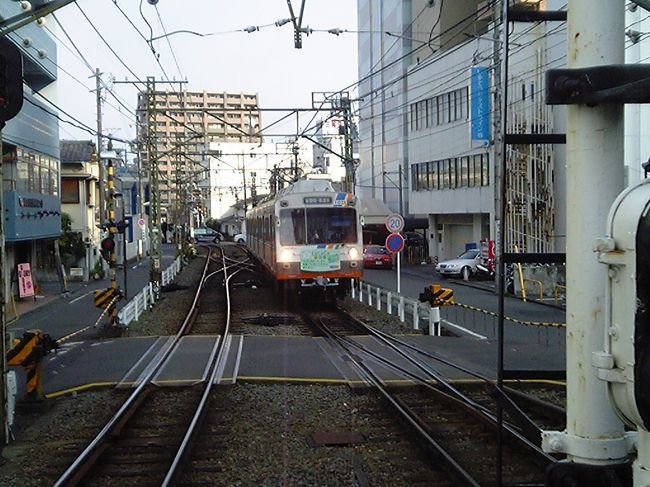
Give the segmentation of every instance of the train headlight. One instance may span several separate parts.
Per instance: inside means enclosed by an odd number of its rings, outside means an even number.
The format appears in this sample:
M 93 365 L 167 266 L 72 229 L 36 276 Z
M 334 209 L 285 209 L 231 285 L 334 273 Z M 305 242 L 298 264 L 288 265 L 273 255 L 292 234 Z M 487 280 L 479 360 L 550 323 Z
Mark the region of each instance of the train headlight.
M 349 252 L 348 253 L 351 259 L 355 260 L 358 259 L 359 255 L 359 252 L 357 248 L 353 247 L 349 250 Z
M 280 254 L 280 261 L 283 262 L 287 262 L 290 260 L 291 256 L 291 252 L 287 249 L 283 249 Z

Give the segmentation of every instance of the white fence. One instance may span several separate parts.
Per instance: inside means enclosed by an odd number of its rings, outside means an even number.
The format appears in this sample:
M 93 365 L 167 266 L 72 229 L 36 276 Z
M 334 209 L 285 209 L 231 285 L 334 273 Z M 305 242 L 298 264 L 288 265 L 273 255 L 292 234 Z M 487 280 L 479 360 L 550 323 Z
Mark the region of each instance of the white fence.
M 133 321 L 138 320 L 142 313 L 151 307 L 155 302 L 153 284 L 151 282 L 146 286 L 117 313 L 119 321 L 123 326 L 127 326 Z M 162 272 L 162 286 L 169 284 L 181 270 L 181 257 L 178 257 L 169 267 Z
M 375 308 L 379 311 L 385 309 L 387 313 L 393 315 L 394 311 L 402 323 L 408 319 L 414 330 L 419 330 L 422 322 L 428 329 L 428 333 L 436 336 L 440 336 L 440 314 L 438 308 L 433 308 L 428 304 L 376 286 L 360 281 L 355 281 L 352 287 L 352 298 Z

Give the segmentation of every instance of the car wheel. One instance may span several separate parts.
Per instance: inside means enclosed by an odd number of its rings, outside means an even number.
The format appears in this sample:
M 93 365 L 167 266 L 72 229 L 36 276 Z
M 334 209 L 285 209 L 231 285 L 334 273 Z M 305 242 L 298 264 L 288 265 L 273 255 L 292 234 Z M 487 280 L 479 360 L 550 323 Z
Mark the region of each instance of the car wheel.
M 466 266 L 461 269 L 460 277 L 465 281 L 468 281 L 470 276 L 471 276 L 471 270 L 469 266 Z
M 245 243 L 243 239 L 239 239 L 238 238 L 237 243 L 243 244 L 241 243 Z

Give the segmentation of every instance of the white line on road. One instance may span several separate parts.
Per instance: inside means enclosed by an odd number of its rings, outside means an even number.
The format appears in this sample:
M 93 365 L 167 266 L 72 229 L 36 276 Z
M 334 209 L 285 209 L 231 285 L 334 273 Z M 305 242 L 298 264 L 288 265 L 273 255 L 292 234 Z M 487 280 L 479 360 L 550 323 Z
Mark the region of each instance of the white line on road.
M 69 304 L 72 304 L 76 302 L 93 293 L 95 291 L 93 290 L 90 291 L 70 301 L 69 300 Z
M 461 331 L 462 332 L 479 339 L 483 340 L 487 340 L 487 337 L 471 331 L 463 327 L 444 319 L 443 318 L 442 322 L 449 326 Z

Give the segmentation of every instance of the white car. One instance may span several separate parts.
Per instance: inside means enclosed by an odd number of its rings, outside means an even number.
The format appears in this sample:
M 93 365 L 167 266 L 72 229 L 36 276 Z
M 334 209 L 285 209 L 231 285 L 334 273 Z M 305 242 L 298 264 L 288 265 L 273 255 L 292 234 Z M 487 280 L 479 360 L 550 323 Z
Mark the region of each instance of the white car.
M 244 233 L 239 233 L 241 234 L 237 234 L 233 237 L 233 241 L 237 243 L 242 244 L 246 243 L 246 234 Z
M 455 259 L 443 261 L 439 263 L 435 268 L 437 272 L 444 276 L 461 276 L 464 278 L 468 278 L 477 272 L 477 267 L 481 262 L 481 253 L 479 249 L 471 249 L 461 254 Z

